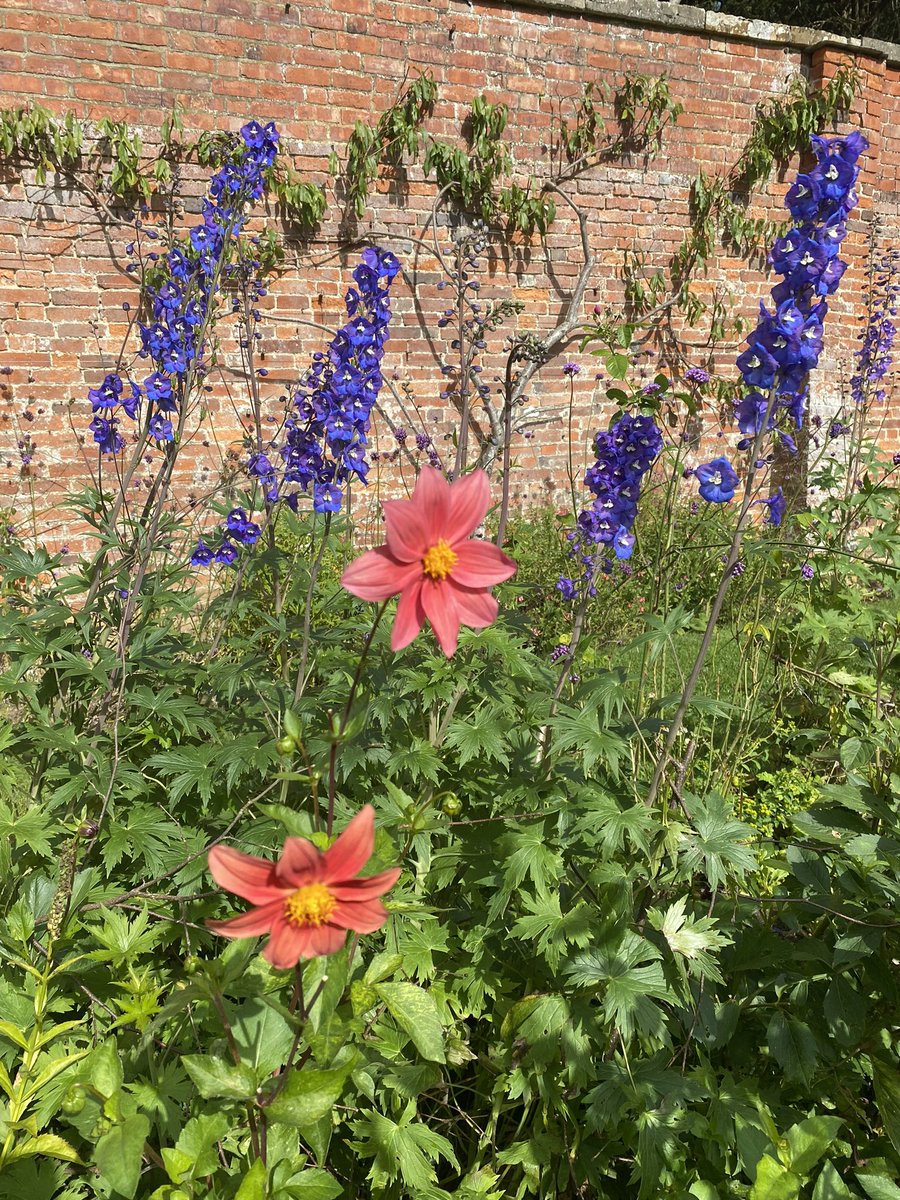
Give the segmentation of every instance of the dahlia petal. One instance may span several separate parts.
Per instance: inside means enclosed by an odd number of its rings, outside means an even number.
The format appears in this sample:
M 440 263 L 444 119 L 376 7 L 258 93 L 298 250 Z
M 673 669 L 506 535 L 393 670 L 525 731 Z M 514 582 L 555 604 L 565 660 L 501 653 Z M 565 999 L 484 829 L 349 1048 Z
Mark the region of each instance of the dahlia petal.
M 275 874 L 278 881 L 282 886 L 296 888 L 317 880 L 322 857 L 322 853 L 308 839 L 297 837 L 287 837 L 281 855 L 275 866 Z
M 207 920 L 206 924 L 209 929 L 223 936 L 233 938 L 258 936 L 269 932 L 283 910 L 283 901 L 279 899 L 263 906 L 254 908 L 233 918 L 221 920 Z
M 344 945 L 346 941 L 346 930 L 327 924 L 321 926 L 309 928 L 309 941 L 301 957 L 308 958 L 333 954 L 339 951 Z
M 429 540 L 429 531 L 423 511 L 419 505 L 409 500 L 387 500 L 382 505 L 385 520 L 387 546 L 391 554 L 401 562 L 407 563 L 420 561 L 431 544 Z
M 309 950 L 311 927 L 294 925 L 282 918 L 273 924 L 271 937 L 263 951 L 263 956 L 277 969 L 289 969 L 295 966 L 301 957 L 313 957 Z
M 218 845 L 212 848 L 208 855 L 209 870 L 215 882 L 228 891 L 255 904 L 265 904 L 275 898 L 278 893 L 278 885 L 275 878 L 275 863 L 243 853 L 233 848 Z
M 419 579 L 409 586 L 401 593 L 392 630 L 391 647 L 395 653 L 411 643 L 421 630 L 425 617 L 421 602 L 423 580 Z
M 490 625 L 496 620 L 499 610 L 499 604 L 495 597 L 485 591 L 453 586 L 453 593 L 461 623 L 472 628 L 478 629 L 485 628 Z
M 511 578 L 517 569 L 517 564 L 492 543 L 482 541 L 469 541 L 454 547 L 458 559 L 452 567 L 451 576 L 453 581 L 466 587 L 478 589 L 487 588 Z
M 384 545 L 365 552 L 346 568 L 341 578 L 341 585 L 352 594 L 366 601 L 382 601 L 399 592 L 422 573 L 421 563 L 409 564 L 396 559 Z
M 348 929 L 360 934 L 367 934 L 375 932 L 385 924 L 389 915 L 381 901 L 377 899 L 339 903 L 329 917 L 330 923 L 343 929 Z
M 422 588 L 421 597 L 422 607 L 431 624 L 440 647 L 447 658 L 452 657 L 457 647 L 460 620 L 454 597 L 454 590 L 444 581 L 428 581 Z
M 421 511 L 420 519 L 427 538 L 427 546 L 434 545 L 440 538 L 445 537 L 449 513 L 451 488 L 439 469 L 427 466 L 420 471 L 411 502 Z
M 368 861 L 374 851 L 375 821 L 374 807 L 366 805 L 354 817 L 329 849 L 325 851 L 322 860 L 321 882 L 325 884 L 347 881 L 357 874 Z
M 468 538 L 484 519 L 490 503 L 490 485 L 485 472 L 477 468 L 475 471 L 454 481 L 450 488 L 449 513 L 444 536 L 451 546 Z
M 343 902 L 352 902 L 372 900 L 388 891 L 398 880 L 402 872 L 400 868 L 392 868 L 372 876 L 362 877 L 344 882 L 329 885 L 329 891 L 336 900 Z

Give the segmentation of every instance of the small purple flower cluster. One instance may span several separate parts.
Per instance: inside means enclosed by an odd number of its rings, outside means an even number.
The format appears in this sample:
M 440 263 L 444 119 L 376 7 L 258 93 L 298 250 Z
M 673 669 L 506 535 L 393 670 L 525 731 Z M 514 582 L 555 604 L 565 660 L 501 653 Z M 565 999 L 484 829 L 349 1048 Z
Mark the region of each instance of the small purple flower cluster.
M 662 448 L 662 435 L 652 418 L 626 413 L 605 432 L 599 433 L 595 443 L 597 459 L 586 472 L 585 483 L 594 496 L 593 504 L 578 515 L 578 531 L 570 535 L 572 555 L 580 553 L 584 576 L 590 585 L 594 569 L 594 554 L 585 550 L 589 546 L 610 545 L 619 560 L 627 559 L 632 555 L 635 539 L 631 529 L 636 516 L 642 480 Z M 556 586 L 566 600 L 574 598 L 578 586 L 572 578 L 563 577 Z
M 345 295 L 348 319 L 324 353 L 314 353 L 312 365 L 293 394 L 294 414 L 288 419 L 286 443 L 279 451 L 284 464 L 283 484 L 297 484 L 305 493 L 312 484 L 313 508 L 320 513 L 340 512 L 343 484 L 355 476 L 364 482 L 369 468 L 365 455 L 372 409 L 384 381 L 380 367 L 391 317 L 389 288 L 401 266 L 394 255 L 377 248 L 367 248 L 353 274 L 355 285 Z M 265 484 L 270 501 L 278 496 L 275 469 L 265 455 L 255 455 L 248 470 Z M 295 490 L 281 497 L 295 509 L 299 493 Z
M 260 534 L 260 527 L 249 519 L 244 508 L 234 508 L 229 512 L 224 525 L 223 535 L 218 547 L 215 551 L 200 538 L 190 558 L 193 566 L 205 566 L 214 562 L 224 565 L 232 565 L 238 557 L 238 545 L 252 546 L 258 541 Z
M 161 265 L 162 280 L 146 290 L 153 321 L 137 323 L 141 342 L 139 357 L 150 360 L 155 370 L 139 384 L 114 372 L 106 376 L 101 385 L 88 391 L 95 417 L 89 426 L 102 453 L 115 455 L 126 445 L 119 428 L 119 410 L 135 422 L 143 412 L 145 434 L 158 442 L 172 442 L 176 436 L 172 418 L 185 400 L 186 376 L 200 367 L 206 321 L 221 280 L 226 253 L 245 222 L 244 206 L 263 195 L 265 173 L 277 157 L 279 136 L 272 121 L 264 126 L 253 120 L 241 128 L 241 142 L 235 139 L 231 155 L 211 179 L 208 196 L 203 200 L 203 222 L 193 228 L 185 242 L 172 246 L 164 256 L 152 251 L 147 257 Z M 139 235 L 155 242 L 158 233 L 138 220 L 134 223 Z M 134 254 L 134 243 L 128 243 L 127 253 Z
M 860 336 L 862 345 L 855 355 L 857 370 L 850 382 L 852 399 L 858 404 L 884 401 L 886 389 L 877 386 L 887 374 L 892 364 L 891 353 L 896 334 L 895 318 L 900 290 L 900 250 L 893 249 L 873 261 L 866 294 L 866 328 Z
M 787 193 L 785 203 L 797 224 L 774 243 L 769 260 L 774 270 L 785 278 L 773 288 L 774 314 L 762 304 L 760 322 L 748 339 L 748 347 L 736 360 L 748 392 L 734 407 L 740 431 L 746 435 L 739 448 L 747 448 L 762 427 L 773 388 L 777 407 L 770 416 L 768 428 L 776 428 L 780 413 L 787 413 L 796 428 L 801 429 L 808 392 L 806 384 L 809 371 L 817 365 L 823 342 L 823 323 L 829 307 L 825 298 L 835 291 L 847 266 L 838 256 L 849 213 L 859 201 L 853 188 L 859 173 L 858 159 L 869 143 L 856 130 L 846 137 L 811 139 L 817 163 L 809 173 L 799 174 Z M 797 449 L 790 435 L 779 428 L 779 437 L 790 451 Z
M 710 378 L 710 374 L 705 369 L 697 367 L 690 367 L 684 373 L 684 377 L 685 381 L 699 385 L 707 384 Z

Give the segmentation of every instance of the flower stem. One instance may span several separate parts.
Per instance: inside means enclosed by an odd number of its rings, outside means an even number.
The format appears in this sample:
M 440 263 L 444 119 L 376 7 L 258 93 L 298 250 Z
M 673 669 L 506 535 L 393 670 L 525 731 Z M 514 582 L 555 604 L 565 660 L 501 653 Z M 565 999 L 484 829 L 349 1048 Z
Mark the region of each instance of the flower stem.
M 747 471 L 741 508 L 723 569 L 718 589 L 709 612 L 707 623 L 693 667 L 685 684 L 681 700 L 670 725 L 663 749 L 656 764 L 646 798 L 648 807 L 654 803 L 665 771 L 670 761 L 672 749 L 680 731 L 705 663 L 717 624 L 732 578 L 732 570 L 739 556 L 745 529 L 749 522 L 751 505 L 753 501 L 753 488 L 761 445 L 775 406 L 776 394 L 774 385 L 769 394 L 767 408 L 749 453 Z
M 332 734 L 329 762 L 328 803 L 326 833 L 330 838 L 333 828 L 337 757 L 338 747 L 346 730 L 351 710 L 374 636 L 389 601 L 385 600 L 378 608 L 372 627 L 365 639 L 363 650 L 360 656 L 338 727 L 336 734 Z

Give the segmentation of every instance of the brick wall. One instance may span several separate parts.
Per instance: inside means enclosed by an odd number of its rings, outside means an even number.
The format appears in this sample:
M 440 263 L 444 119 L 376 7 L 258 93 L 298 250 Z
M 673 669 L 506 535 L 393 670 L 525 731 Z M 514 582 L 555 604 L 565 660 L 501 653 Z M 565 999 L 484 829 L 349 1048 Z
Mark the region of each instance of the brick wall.
M 737 160 L 757 104 L 799 74 L 823 82 L 852 54 L 863 70 L 864 84 L 852 122 L 861 124 L 873 144 L 859 186 L 861 203 L 844 246 L 851 265 L 828 317 L 827 350 L 815 384 L 814 402 L 832 408 L 846 394 L 872 215 L 881 214 L 890 241 L 900 233 L 900 48 L 873 43 L 847 46 L 816 32 L 768 26 L 650 0 L 550 0 L 522 5 L 476 0 L 320 0 L 315 4 L 265 0 L 52 0 L 5 0 L 0 8 L 0 94 L 8 105 L 34 99 L 60 114 L 129 120 L 150 144 L 175 100 L 183 106 L 186 133 L 237 128 L 251 116 L 275 120 L 297 169 L 328 186 L 329 212 L 314 242 L 289 242 L 290 267 L 267 298 L 264 344 L 267 400 L 276 414 L 279 395 L 325 336 L 308 323 L 337 325 L 355 254 L 338 248 L 340 207 L 327 171 L 328 154 L 343 147 L 354 120 L 376 118 L 394 99 L 407 71 L 430 69 L 441 91 L 429 131 L 456 139 L 472 98 L 479 92 L 510 107 L 509 139 L 523 174 L 545 171 L 553 113 L 579 94 L 585 80 L 615 85 L 625 70 L 667 74 L 686 111 L 656 154 L 597 167 L 569 186 L 569 195 L 587 215 L 598 266 L 584 308 L 620 304 L 623 251 L 641 250 L 651 267 L 664 265 L 688 229 L 688 187 L 700 169 L 720 173 Z M 118 352 L 136 289 L 124 270 L 127 227 L 103 225 L 89 204 L 57 177 L 42 187 L 28 174 L 0 182 L 0 502 L 15 508 L 16 525 L 39 524 L 51 546 L 72 539 L 59 502 L 69 486 L 97 474 L 86 389 L 97 384 Z M 452 425 L 434 352 L 450 346 L 435 322 L 446 302 L 437 286 L 442 274 L 427 247 L 407 241 L 427 222 L 436 190 L 413 165 L 402 204 L 386 178 L 357 231 L 394 250 L 405 264 L 385 366 L 394 388 L 382 397 L 389 417 L 433 434 L 439 449 L 452 453 L 444 439 Z M 524 301 L 519 328 L 551 330 L 579 273 L 579 228 L 563 205 L 545 244 L 512 244 L 491 257 L 482 295 Z M 545 365 L 529 396 L 552 420 L 516 442 L 516 496 L 520 502 L 565 502 L 569 390 L 558 359 Z M 177 494 L 185 508 L 217 490 L 226 453 L 238 450 L 246 408 L 233 393 L 237 360 L 226 336 L 224 377 L 210 397 L 210 419 L 183 459 Z M 591 432 L 601 422 L 606 404 L 594 361 L 585 356 L 574 389 L 575 467 L 580 471 Z M 750 319 L 770 286 L 763 271 L 721 253 L 704 286 L 730 290 Z M 365 508 L 382 486 L 395 487 L 402 466 L 378 462 Z M 777 214 L 787 181 L 779 177 L 754 212 Z M 896 404 L 885 413 L 885 443 L 900 446 L 900 409 Z M 203 187 L 200 172 L 188 172 L 187 219 Z M 500 335 L 486 355 L 486 377 L 500 373 Z M 32 462 L 23 467 L 19 444 L 29 434 L 38 446 Z M 385 417 L 378 417 L 381 451 L 394 448 Z M 695 361 L 707 362 L 699 335 Z M 563 357 L 578 357 L 576 341 Z

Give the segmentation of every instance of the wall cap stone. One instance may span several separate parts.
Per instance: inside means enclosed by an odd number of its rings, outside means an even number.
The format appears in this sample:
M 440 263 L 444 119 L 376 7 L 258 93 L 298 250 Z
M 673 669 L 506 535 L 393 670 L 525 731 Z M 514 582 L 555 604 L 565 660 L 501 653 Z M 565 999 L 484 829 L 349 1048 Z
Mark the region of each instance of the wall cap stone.
M 502 3 L 502 7 L 524 7 L 578 14 L 595 18 L 608 18 L 619 23 L 707 34 L 717 37 L 793 47 L 808 53 L 827 48 L 885 61 L 893 66 L 900 66 L 900 45 L 875 39 L 843 37 L 821 30 L 749 19 L 664 0 L 516 0 L 515 4 Z

